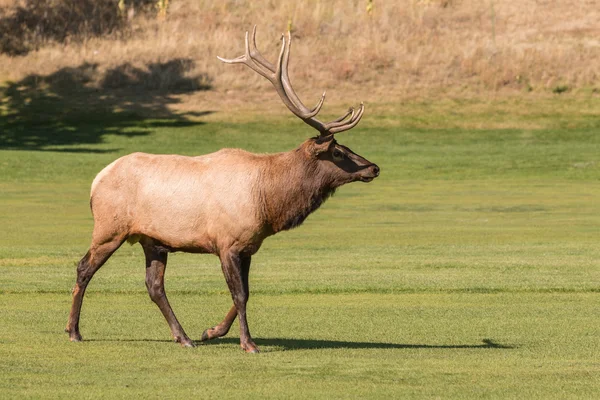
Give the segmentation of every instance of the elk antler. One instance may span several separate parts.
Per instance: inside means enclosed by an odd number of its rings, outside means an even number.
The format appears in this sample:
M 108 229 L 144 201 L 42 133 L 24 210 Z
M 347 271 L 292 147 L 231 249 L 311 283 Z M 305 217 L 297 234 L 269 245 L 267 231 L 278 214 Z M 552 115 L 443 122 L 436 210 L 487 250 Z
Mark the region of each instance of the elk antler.
M 282 34 L 282 45 L 276 66 L 267 61 L 257 49 L 255 37 L 256 33 L 256 26 L 254 26 L 250 43 L 248 31 L 245 37 L 245 55 L 232 59 L 217 58 L 222 61 L 229 64 L 240 63 L 244 64 L 271 82 L 283 102 L 291 112 L 312 127 L 319 131 L 320 137 L 324 137 L 348 130 L 356 126 L 362 117 L 364 110 L 364 103 L 360 104 L 358 111 L 351 107 L 346 114 L 337 119 L 327 123 L 322 122 L 315 118 L 324 103 L 325 91 L 316 106 L 312 110 L 307 108 L 301 101 L 293 89 L 289 80 L 288 67 L 291 43 L 291 35 L 289 31 L 286 39 Z

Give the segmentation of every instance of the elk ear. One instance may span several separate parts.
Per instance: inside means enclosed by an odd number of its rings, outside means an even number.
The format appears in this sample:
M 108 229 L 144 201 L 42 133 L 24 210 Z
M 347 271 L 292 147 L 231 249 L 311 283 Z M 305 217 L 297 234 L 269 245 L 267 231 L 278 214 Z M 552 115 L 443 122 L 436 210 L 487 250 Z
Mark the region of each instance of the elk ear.
M 333 135 L 331 135 L 324 137 L 319 137 L 315 138 L 309 151 L 312 156 L 317 156 L 325 152 L 329 151 L 330 147 L 334 144 L 334 140 Z

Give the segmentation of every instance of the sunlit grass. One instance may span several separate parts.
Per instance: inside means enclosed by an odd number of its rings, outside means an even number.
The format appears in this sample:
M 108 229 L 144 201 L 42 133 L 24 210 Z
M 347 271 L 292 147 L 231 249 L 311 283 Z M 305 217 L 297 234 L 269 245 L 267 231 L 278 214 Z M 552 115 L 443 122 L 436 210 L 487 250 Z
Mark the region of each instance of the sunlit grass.
M 598 356 L 600 276 L 600 205 L 600 139 L 593 103 L 550 101 L 539 104 L 499 103 L 441 102 L 373 105 L 373 114 L 352 132 L 340 134 L 338 140 L 382 167 L 382 176 L 370 184 L 356 183 L 343 188 L 299 228 L 268 239 L 252 261 L 249 325 L 263 354 L 247 356 L 239 349 L 237 323 L 226 339 L 190 350 L 171 343 L 166 322 L 145 291 L 143 255 L 139 246 L 124 245 L 95 276 L 85 298 L 81 324 L 84 343 L 70 343 L 64 333 L 77 261 L 88 248 L 92 225 L 89 209 L 89 186 L 97 171 L 120 155 L 134 151 L 199 154 L 233 146 L 261 152 L 292 150 L 309 134 L 299 121 L 275 115 L 264 121 L 254 115 L 217 113 L 198 119 L 206 123 L 187 127 L 162 120 L 132 120 L 118 135 L 102 134 L 97 143 L 48 146 L 44 151 L 0 150 L 0 349 L 0 392 L 8 398 L 121 397 L 168 398 L 204 397 L 367 398 L 595 398 L 600 392 Z M 198 341 L 204 329 L 222 320 L 231 302 L 216 256 L 175 253 L 170 255 L 165 288 L 175 311 L 191 338 Z M 127 129 L 147 131 L 145 135 L 127 136 Z M 83 122 L 71 121 L 74 129 L 86 129 Z

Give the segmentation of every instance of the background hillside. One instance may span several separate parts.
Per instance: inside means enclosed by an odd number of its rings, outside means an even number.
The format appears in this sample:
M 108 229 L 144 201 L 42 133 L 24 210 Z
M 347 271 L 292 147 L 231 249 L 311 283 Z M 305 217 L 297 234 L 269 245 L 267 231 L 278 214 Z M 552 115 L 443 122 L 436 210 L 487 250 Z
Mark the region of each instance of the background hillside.
M 359 94 L 362 100 L 376 102 L 416 95 L 437 96 L 441 94 L 459 95 L 516 93 L 551 94 L 567 92 L 594 94 L 600 89 L 600 2 L 595 0 L 525 0 L 517 2 L 505 0 L 404 0 L 390 1 L 304 0 L 293 2 L 234 0 L 220 2 L 188 0 L 171 0 L 166 14 L 157 12 L 155 1 L 108 1 L 102 2 L 62 0 L 22 1 L 0 0 L 0 81 L 19 82 L 29 77 L 51 84 L 62 83 L 76 88 L 126 88 L 191 92 L 197 89 L 212 89 L 185 99 L 187 103 L 246 100 L 263 92 L 272 97 L 266 81 L 238 67 L 226 66 L 216 60 L 217 55 L 232 57 L 242 54 L 244 32 L 258 24 L 258 46 L 269 59 L 274 59 L 279 51 L 279 35 L 291 27 L 294 39 L 291 66 L 292 77 L 298 90 L 307 103 L 316 101 L 321 90 L 328 89 L 331 97 Z

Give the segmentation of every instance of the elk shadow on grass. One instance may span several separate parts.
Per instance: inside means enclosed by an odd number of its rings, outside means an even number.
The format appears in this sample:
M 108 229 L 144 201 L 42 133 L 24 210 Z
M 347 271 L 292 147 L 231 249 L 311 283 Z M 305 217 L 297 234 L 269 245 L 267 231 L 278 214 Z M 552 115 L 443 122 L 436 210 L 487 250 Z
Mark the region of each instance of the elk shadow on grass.
M 491 339 L 483 339 L 481 344 L 451 344 L 447 345 L 419 344 L 410 344 L 379 342 L 359 342 L 311 339 L 269 338 L 255 338 L 254 341 L 259 347 L 264 346 L 275 347 L 280 348 L 286 351 L 293 350 L 337 349 L 514 349 L 515 347 L 498 343 Z M 196 342 L 196 344 L 210 345 L 213 344 L 239 344 L 239 338 L 221 338 L 205 342 Z
M 307 339 L 273 338 L 255 338 L 254 341 L 259 346 L 280 348 L 282 351 L 303 350 L 334 349 L 483 349 L 503 349 L 507 350 L 517 348 L 517 346 L 501 344 L 491 339 L 482 339 L 482 342 L 478 344 L 450 344 L 446 345 L 442 344 L 437 345 L 431 344 L 410 344 L 379 342 L 361 342 Z M 167 343 L 173 344 L 175 340 L 159 339 L 105 339 L 91 338 L 84 341 L 95 342 L 144 342 Z M 226 344 L 227 345 L 239 345 L 240 341 L 239 338 L 232 337 L 230 338 L 218 338 L 207 341 L 201 341 L 197 340 L 193 343 L 198 346 L 205 346 Z
M 187 113 L 175 113 L 169 107 L 181 101 L 177 95 L 194 91 L 210 89 L 210 78 L 204 74 L 189 76 L 195 64 L 190 59 L 174 59 L 163 63 L 150 63 L 143 67 L 137 67 L 127 63 L 112 68 L 99 75 L 98 64 L 85 63 L 76 67 L 66 67 L 48 75 L 32 74 L 17 82 L 9 82 L 0 88 L 0 150 L 23 150 L 81 152 L 110 152 L 117 149 L 99 149 L 96 145 L 103 143 L 105 135 L 120 135 L 131 137 L 148 135 L 154 127 L 178 127 L 202 124 L 189 118 L 209 114 L 210 111 Z

